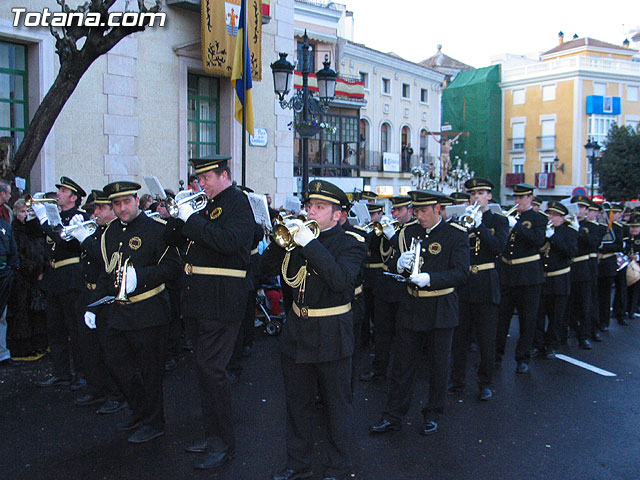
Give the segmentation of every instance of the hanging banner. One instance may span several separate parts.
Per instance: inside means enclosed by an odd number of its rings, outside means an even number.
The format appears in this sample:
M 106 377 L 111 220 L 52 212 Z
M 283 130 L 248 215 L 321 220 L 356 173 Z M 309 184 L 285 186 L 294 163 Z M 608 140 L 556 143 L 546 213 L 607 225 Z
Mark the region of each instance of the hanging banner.
M 202 51 L 203 67 L 206 72 L 218 76 L 231 77 L 236 41 L 239 29 L 240 11 L 241 0 L 201 0 L 201 13 Z M 247 0 L 248 42 L 253 80 L 261 80 L 262 63 L 261 58 L 262 12 L 262 0 Z

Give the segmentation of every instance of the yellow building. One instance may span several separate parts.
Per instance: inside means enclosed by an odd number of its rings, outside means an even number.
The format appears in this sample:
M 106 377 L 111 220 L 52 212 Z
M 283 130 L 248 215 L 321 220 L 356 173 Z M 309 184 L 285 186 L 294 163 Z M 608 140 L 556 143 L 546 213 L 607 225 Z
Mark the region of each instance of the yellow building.
M 622 47 L 590 38 L 576 38 L 565 42 L 561 31 L 558 46 L 541 54 L 537 60 L 508 54 L 492 62 L 501 64 L 501 87 L 503 91 L 503 149 L 502 160 L 503 180 L 506 186 L 521 182 L 533 184 L 538 187 L 537 194 L 547 200 L 569 197 L 576 187 L 584 187 L 588 194 L 591 186 L 590 167 L 584 147 L 588 140 L 595 140 L 603 148 L 610 127 L 614 122 L 620 125 L 629 125 L 636 129 L 640 120 L 640 67 L 638 51 L 630 48 L 627 41 Z

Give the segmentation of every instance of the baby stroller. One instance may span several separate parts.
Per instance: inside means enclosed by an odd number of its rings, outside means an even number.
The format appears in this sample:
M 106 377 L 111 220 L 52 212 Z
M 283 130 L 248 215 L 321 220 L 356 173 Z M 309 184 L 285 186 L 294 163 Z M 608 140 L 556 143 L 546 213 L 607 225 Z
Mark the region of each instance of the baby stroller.
M 259 280 L 261 286 L 257 291 L 257 305 L 261 312 L 258 312 L 258 317 L 257 321 L 261 321 L 265 328 L 266 333 L 271 336 L 278 335 L 281 331 L 285 316 L 282 310 L 280 303 L 282 299 L 282 293 L 278 279 L 279 277 L 262 275 Z

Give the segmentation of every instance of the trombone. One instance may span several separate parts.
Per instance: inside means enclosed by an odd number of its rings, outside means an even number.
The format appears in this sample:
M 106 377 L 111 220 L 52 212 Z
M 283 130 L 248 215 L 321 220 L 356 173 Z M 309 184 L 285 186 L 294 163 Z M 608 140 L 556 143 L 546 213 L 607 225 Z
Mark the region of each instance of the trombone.
M 61 237 L 66 241 L 70 241 L 73 239 L 72 232 L 81 227 L 87 228 L 92 235 L 98 229 L 98 225 L 96 219 L 92 219 L 73 225 L 63 226 L 59 233 Z
M 180 206 L 185 204 L 190 203 L 193 210 L 197 212 L 205 208 L 208 203 L 208 196 L 203 190 L 192 194 L 190 190 L 184 190 L 177 193 L 175 198 L 176 199 L 169 197 L 164 200 L 167 211 L 172 218 L 178 217 Z
M 295 234 L 299 231 L 300 227 L 298 224 L 295 224 L 288 226 L 283 223 L 279 223 L 275 225 L 272 233 L 274 241 L 282 248 L 289 252 L 299 246 L 295 241 Z M 314 220 L 309 220 L 302 223 L 309 228 L 310 228 L 315 238 L 318 238 L 320 233 L 320 228 L 318 223 Z

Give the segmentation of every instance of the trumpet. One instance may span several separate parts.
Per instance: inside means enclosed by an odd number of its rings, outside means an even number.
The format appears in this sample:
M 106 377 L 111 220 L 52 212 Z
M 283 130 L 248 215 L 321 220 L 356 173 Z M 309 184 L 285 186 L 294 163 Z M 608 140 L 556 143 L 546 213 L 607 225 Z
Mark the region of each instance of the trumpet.
M 476 213 L 480 210 L 481 206 L 477 201 L 471 206 L 467 207 L 464 215 L 457 219 L 457 223 L 458 223 L 465 228 L 469 230 L 475 227 L 475 217 Z
M 295 241 L 295 234 L 299 231 L 300 227 L 296 224 L 289 226 L 284 225 L 283 222 L 275 225 L 272 233 L 274 241 L 282 248 L 289 252 L 299 246 Z M 303 223 L 306 227 L 310 228 L 315 238 L 318 238 L 320 233 L 320 228 L 318 223 L 314 220 L 310 220 Z
M 307 220 L 307 216 L 301 213 L 297 215 L 292 214 L 282 215 L 283 214 L 278 214 L 274 220 L 274 224 L 278 225 L 279 224 L 284 225 L 289 220 L 298 219 L 304 222 L 308 221 Z
M 133 266 L 130 261 L 130 258 L 127 258 L 122 265 L 119 265 L 114 284 L 114 286 L 118 289 L 116 297 L 112 301 L 122 303 L 128 303 L 129 301 L 126 290 L 127 276 L 127 266 Z M 122 259 L 122 255 L 120 255 L 119 264 L 120 264 Z
M 57 203 L 57 199 L 44 198 L 45 193 L 39 192 L 32 195 L 27 194 L 24 199 L 26 208 L 30 209 L 34 203 Z
M 388 220 L 380 222 L 378 221 L 370 222 L 363 227 L 366 231 L 368 233 L 374 232 L 376 236 L 381 236 L 385 228 L 389 226 L 393 226 L 396 232 L 399 230 L 400 226 L 399 222 L 396 220 Z
M 412 240 L 411 245 L 409 251 L 413 252 L 413 259 L 410 266 L 410 274 L 408 278 L 403 275 L 390 272 L 383 272 L 384 275 L 391 277 L 399 282 L 408 283 L 410 282 L 410 278 L 420 273 L 421 268 L 424 260 L 421 256 L 421 250 L 422 240 L 419 240 L 414 237 Z
M 518 205 L 515 205 L 512 207 L 507 211 L 503 211 L 503 215 L 508 216 L 512 215 L 515 211 L 516 212 Z
M 180 206 L 185 204 L 190 203 L 193 210 L 197 212 L 205 208 L 208 203 L 208 198 L 206 193 L 202 191 L 196 193 L 192 193 L 188 190 L 178 192 L 174 199 L 169 197 L 165 201 L 166 209 L 171 217 L 178 217 Z
M 59 233 L 60 236 L 66 241 L 70 241 L 73 239 L 72 232 L 81 227 L 87 228 L 92 235 L 98 229 L 98 225 L 96 219 L 91 219 L 75 225 L 63 226 Z

